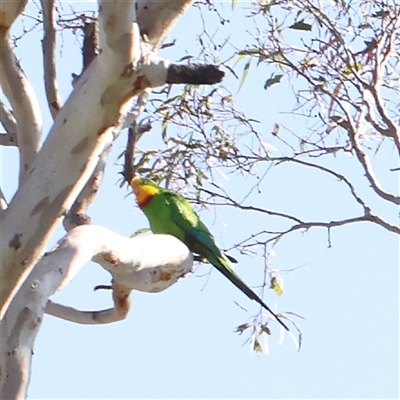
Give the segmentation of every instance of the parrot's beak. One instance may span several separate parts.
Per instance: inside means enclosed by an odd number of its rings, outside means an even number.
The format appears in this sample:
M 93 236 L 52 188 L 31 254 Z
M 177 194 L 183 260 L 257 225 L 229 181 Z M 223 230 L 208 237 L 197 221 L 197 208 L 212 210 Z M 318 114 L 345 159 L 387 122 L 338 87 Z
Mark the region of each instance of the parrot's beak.
M 135 195 L 139 193 L 140 187 L 137 182 L 138 182 L 137 178 L 133 178 L 130 183 L 130 185 L 132 188 Z

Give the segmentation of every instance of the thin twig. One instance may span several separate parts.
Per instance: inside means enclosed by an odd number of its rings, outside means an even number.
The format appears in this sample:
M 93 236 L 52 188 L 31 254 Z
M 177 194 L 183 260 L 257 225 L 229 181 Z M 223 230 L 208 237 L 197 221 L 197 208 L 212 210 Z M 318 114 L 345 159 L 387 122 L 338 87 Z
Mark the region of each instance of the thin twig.
M 343 104 L 342 100 L 328 90 L 321 86 L 318 90 L 328 96 L 332 101 L 336 103 L 345 116 L 344 121 L 341 125 L 348 133 L 350 141 L 358 159 L 364 170 L 366 178 L 367 178 L 372 188 L 379 196 L 388 201 L 398 205 L 400 204 L 400 197 L 392 194 L 383 190 L 375 176 L 368 157 L 366 153 L 362 149 L 359 141 L 357 129 L 354 120 L 346 106 Z M 298 74 L 307 80 L 311 87 L 315 87 L 315 81 L 302 70 L 291 62 L 286 56 L 282 55 L 282 64 L 289 67 Z
M 242 210 L 259 212 L 267 214 L 271 216 L 275 216 L 280 217 L 294 221 L 300 224 L 302 221 L 298 218 L 294 216 L 287 214 L 269 210 L 254 206 L 249 206 L 241 204 L 236 201 L 227 195 L 225 195 L 213 192 L 204 188 L 197 188 L 202 191 L 209 194 L 210 196 L 219 198 L 228 202 L 222 204 L 226 205 L 231 206 L 238 208 Z M 221 189 L 217 185 L 213 185 L 219 189 Z M 217 203 L 212 203 L 215 204 Z
M 98 163 L 91 176 L 78 196 L 73 205 L 66 215 L 63 221 L 64 228 L 68 231 L 77 226 L 91 224 L 91 219 L 87 212 L 90 205 L 93 201 L 99 190 L 104 174 L 108 155 L 111 149 L 111 145 L 108 145 L 100 156 Z
M 353 186 L 345 177 L 341 178 L 341 175 L 322 166 L 320 169 L 335 176 L 346 184 L 349 188 L 353 196 L 356 200 L 364 209 L 364 214 L 360 216 L 346 219 L 334 220 L 328 222 L 318 221 L 303 221 L 298 218 L 288 214 L 273 211 L 258 207 L 244 205 L 237 202 L 226 194 L 219 194 L 203 188 L 198 189 L 210 195 L 210 196 L 222 199 L 224 203 L 211 203 L 203 202 L 203 204 L 231 206 L 243 210 L 260 212 L 272 216 L 276 216 L 297 222 L 285 231 L 262 231 L 263 234 L 275 235 L 273 237 L 261 243 L 268 243 L 278 239 L 287 234 L 299 230 L 307 230 L 314 227 L 321 227 L 329 229 L 340 226 L 358 222 L 371 222 L 381 226 L 391 232 L 400 234 L 400 228 L 397 226 L 389 223 L 382 218 L 371 212 L 370 208 L 357 194 Z M 299 160 L 296 160 L 296 162 L 312 167 L 318 168 L 319 166 Z M 255 234 L 250 237 L 254 238 L 259 234 Z
M 345 176 L 334 171 L 326 167 L 292 157 L 275 157 L 270 160 L 280 163 L 287 162 L 292 162 L 296 163 L 313 168 L 318 169 L 335 177 L 340 181 L 344 182 L 357 202 L 363 207 L 365 213 L 369 212 L 370 208 L 366 204 L 362 198 L 357 194 L 354 186 Z
M 288 229 L 280 231 L 274 231 L 264 230 L 251 235 L 245 239 L 232 246 L 232 248 L 248 248 L 261 245 L 264 246 L 269 243 L 274 242 L 291 233 L 298 231 L 306 231 L 312 228 L 325 228 L 329 231 L 333 228 L 361 222 L 372 222 L 377 224 L 391 232 L 398 234 L 400 234 L 400 228 L 387 222 L 375 214 L 371 213 L 357 217 L 354 217 L 341 220 L 333 220 L 328 222 L 316 221 L 301 222 L 301 223 L 293 225 Z M 270 235 L 269 239 L 261 240 L 262 239 L 254 240 L 263 235 Z
M 355 127 L 351 116 L 349 112 L 342 106 L 342 111 L 346 114 L 347 122 L 346 120 L 348 134 L 353 148 L 356 154 L 357 158 L 364 169 L 365 175 L 370 184 L 372 188 L 379 196 L 385 200 L 393 203 L 400 206 L 400 197 L 392 194 L 382 189 L 375 175 L 370 162 L 368 155 L 364 152 L 360 143 L 359 136 Z

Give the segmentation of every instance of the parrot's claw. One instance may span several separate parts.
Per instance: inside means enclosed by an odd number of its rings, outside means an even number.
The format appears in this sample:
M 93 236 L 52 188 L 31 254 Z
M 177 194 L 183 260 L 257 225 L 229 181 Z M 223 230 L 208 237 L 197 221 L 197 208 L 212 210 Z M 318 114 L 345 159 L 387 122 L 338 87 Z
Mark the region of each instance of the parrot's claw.
M 101 290 L 99 289 L 111 290 L 112 288 L 112 286 L 110 285 L 98 285 L 94 287 L 94 291 Z

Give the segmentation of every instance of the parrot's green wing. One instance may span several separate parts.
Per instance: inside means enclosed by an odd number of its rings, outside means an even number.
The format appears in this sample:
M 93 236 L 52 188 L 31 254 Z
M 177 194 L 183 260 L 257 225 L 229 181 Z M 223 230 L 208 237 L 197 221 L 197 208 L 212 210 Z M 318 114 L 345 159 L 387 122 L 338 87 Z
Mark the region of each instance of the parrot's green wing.
M 170 221 L 174 223 L 184 234 L 184 243 L 188 246 L 191 251 L 196 253 L 205 258 L 225 276 L 229 280 L 248 297 L 257 302 L 272 314 L 285 329 L 289 330 L 287 327 L 279 318 L 241 279 L 233 270 L 229 263 L 228 259 L 224 256 L 216 245 L 213 237 L 209 230 L 202 222 L 187 200 L 178 194 L 164 190 L 163 195 L 168 205 L 169 215 Z
M 165 198 L 168 204 L 169 214 L 169 219 L 185 233 L 185 242 L 191 250 L 208 259 L 208 252 L 214 253 L 214 257 L 223 257 L 221 252 L 215 243 L 212 235 L 206 226 L 202 222 L 199 217 L 190 204 L 185 198 L 175 193 L 169 192 L 165 192 Z M 211 263 L 214 263 L 210 260 Z

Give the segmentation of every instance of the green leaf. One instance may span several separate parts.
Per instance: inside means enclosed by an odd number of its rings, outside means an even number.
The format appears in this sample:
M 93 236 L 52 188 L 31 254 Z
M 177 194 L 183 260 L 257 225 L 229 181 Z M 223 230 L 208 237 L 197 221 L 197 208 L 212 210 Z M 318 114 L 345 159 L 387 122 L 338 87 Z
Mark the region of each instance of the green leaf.
M 277 74 L 275 75 L 270 75 L 272 76 L 268 79 L 264 85 L 264 89 L 267 90 L 267 89 L 275 84 L 280 83 L 281 80 L 283 76 L 283 74 Z
M 134 232 L 131 236 L 131 238 L 145 233 L 151 230 L 149 229 L 151 228 L 141 228 Z
M 283 294 L 283 290 L 281 285 L 276 277 L 272 277 L 271 282 L 270 280 L 271 287 L 278 296 L 281 296 Z
M 239 85 L 238 92 L 239 92 L 245 81 L 248 75 L 251 64 L 251 59 L 250 57 L 246 64 L 244 68 L 241 80 Z
M 170 117 L 168 111 L 165 115 L 162 126 L 162 132 L 161 136 L 164 143 L 166 144 L 168 140 L 167 137 L 167 132 L 168 124 Z
M 267 334 L 267 335 L 271 335 L 271 332 L 268 326 L 266 325 L 268 324 L 261 324 L 260 327 L 260 333 L 264 333 L 263 332 Z
M 302 20 L 295 23 L 289 27 L 291 29 L 305 31 L 311 31 L 312 29 L 312 25 L 309 24 L 304 22 L 304 20 Z
M 240 325 L 236 328 L 235 332 L 241 334 L 247 329 L 251 326 L 250 325 L 246 323 L 241 325 Z
M 257 353 L 262 352 L 263 350 L 260 343 L 258 339 L 258 337 L 255 337 L 253 345 L 253 350 Z
M 278 123 L 275 123 L 274 125 L 271 133 L 273 134 L 271 135 L 278 136 L 278 134 L 280 127 Z

